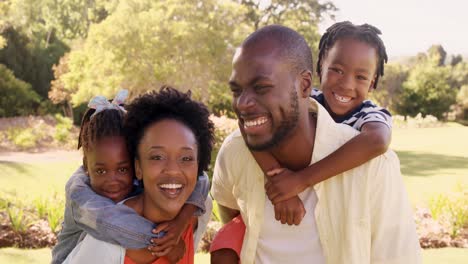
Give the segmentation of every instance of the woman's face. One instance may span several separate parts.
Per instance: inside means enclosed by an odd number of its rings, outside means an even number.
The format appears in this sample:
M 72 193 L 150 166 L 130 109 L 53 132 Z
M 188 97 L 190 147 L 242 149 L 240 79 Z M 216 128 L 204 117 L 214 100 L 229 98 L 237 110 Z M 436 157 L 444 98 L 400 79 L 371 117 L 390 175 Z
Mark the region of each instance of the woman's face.
M 192 130 L 179 121 L 172 119 L 164 119 L 150 125 L 144 132 L 144 134 L 138 146 L 138 159 L 135 160 L 135 166 L 137 178 L 143 180 L 145 203 L 151 202 L 151 206 L 155 206 L 158 212 L 163 218 L 171 219 L 175 217 L 194 189 L 197 180 L 198 164 L 198 149 L 197 142 Z

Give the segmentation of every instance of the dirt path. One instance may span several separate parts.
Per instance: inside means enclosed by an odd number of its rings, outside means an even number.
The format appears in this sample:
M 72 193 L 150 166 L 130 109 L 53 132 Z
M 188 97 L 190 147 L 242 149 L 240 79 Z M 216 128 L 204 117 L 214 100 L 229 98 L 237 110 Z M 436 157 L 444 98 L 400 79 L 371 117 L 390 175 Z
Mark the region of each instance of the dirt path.
M 72 161 L 76 160 L 79 161 L 82 157 L 81 151 L 70 151 L 54 150 L 52 151 L 48 151 L 36 153 L 22 152 L 0 152 L 0 161 L 18 162 L 27 163 L 49 162 Z

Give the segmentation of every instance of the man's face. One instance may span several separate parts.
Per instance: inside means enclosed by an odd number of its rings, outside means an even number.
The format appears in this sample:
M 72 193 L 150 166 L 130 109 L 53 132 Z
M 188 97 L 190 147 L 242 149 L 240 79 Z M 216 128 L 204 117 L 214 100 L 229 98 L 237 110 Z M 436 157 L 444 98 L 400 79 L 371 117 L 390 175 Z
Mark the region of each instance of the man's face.
M 123 200 L 130 192 L 132 188 L 133 170 L 132 164 L 124 137 L 118 136 L 113 137 L 107 137 L 100 140 L 91 149 L 86 152 L 86 165 L 88 174 L 90 178 L 90 183 L 93 190 L 98 194 L 106 197 L 116 202 Z
M 322 65 L 321 88 L 325 97 L 326 105 L 331 115 L 335 117 L 340 117 L 345 116 L 361 105 L 366 98 L 368 93 L 372 88 L 375 79 L 375 75 L 377 64 L 377 53 L 375 48 L 364 42 L 351 38 L 345 38 L 337 40 L 332 48 L 326 54 Z
M 299 111 L 297 88 L 300 84 L 296 77 L 297 75 L 291 70 L 291 66 L 286 63 L 276 53 L 277 48 L 272 44 L 265 41 L 265 44 L 258 44 L 253 47 L 243 48 L 239 49 L 234 57 L 233 64 L 233 70 L 230 79 L 229 84 L 233 94 L 233 99 L 232 104 L 239 121 L 239 127 L 244 133 L 247 146 L 252 150 L 265 150 L 277 145 L 292 132 L 298 123 Z
M 137 178 L 144 181 L 144 194 L 149 203 L 156 207 L 162 218 L 169 220 L 175 217 L 194 189 L 197 180 L 198 166 L 198 146 L 194 133 L 187 126 L 180 122 L 173 119 L 164 119 L 151 125 L 146 129 L 138 147 L 138 158 L 135 162 L 136 174 Z

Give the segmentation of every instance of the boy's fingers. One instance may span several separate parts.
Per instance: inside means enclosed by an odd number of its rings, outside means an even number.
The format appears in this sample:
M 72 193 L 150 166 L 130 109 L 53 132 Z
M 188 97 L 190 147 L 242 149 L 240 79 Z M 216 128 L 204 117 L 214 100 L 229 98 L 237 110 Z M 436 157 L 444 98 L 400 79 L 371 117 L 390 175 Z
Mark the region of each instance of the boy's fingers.
M 154 256 L 163 257 L 161 256 L 166 256 L 172 249 L 173 248 L 168 248 L 166 249 L 165 249 L 161 251 L 151 251 L 151 254 Z

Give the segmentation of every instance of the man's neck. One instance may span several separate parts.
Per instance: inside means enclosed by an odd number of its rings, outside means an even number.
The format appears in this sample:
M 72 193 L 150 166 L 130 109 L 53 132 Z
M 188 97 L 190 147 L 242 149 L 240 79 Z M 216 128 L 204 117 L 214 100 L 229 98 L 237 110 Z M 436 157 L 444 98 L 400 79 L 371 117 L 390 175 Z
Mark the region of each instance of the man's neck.
M 314 147 L 317 119 L 315 113 L 309 113 L 308 117 L 303 120 L 299 120 L 299 123 L 294 132 L 290 135 L 277 146 L 271 149 L 270 153 L 277 159 L 281 166 L 294 171 L 300 170 L 308 166 L 309 166 L 311 160 Z

